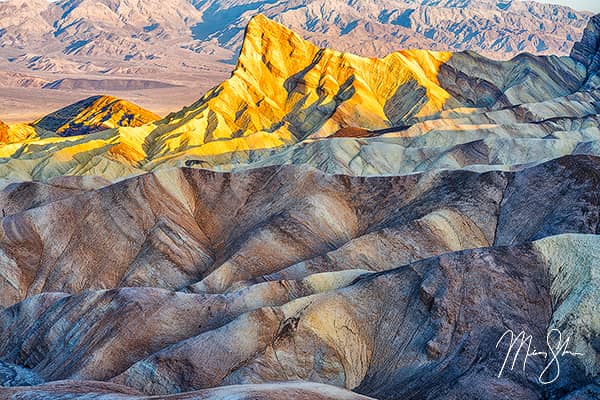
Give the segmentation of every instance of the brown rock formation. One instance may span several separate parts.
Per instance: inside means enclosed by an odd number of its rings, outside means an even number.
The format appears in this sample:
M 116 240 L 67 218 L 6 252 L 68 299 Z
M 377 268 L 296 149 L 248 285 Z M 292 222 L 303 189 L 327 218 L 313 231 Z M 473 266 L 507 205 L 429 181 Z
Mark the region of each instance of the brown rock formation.
M 516 244 L 563 232 L 595 233 L 597 203 L 585 193 L 596 190 L 597 159 L 577 157 L 564 159 L 512 174 L 493 172 L 483 174 L 461 171 L 388 178 L 365 178 L 334 177 L 302 168 L 269 168 L 238 173 L 230 176 L 199 170 L 169 170 L 129 180 L 102 190 L 65 198 L 4 218 L 0 246 L 6 264 L 14 266 L 3 274 L 1 304 L 6 306 L 36 293 L 58 290 L 75 293 L 85 289 L 98 289 L 122 286 L 150 286 L 175 289 L 191 284 L 194 291 L 223 292 L 234 285 L 288 268 L 284 279 L 296 279 L 314 271 L 358 268 L 377 271 L 449 251 L 500 244 Z M 544 209 L 553 193 L 558 193 L 552 209 L 523 217 L 520 212 L 524 199 L 535 204 L 521 212 Z M 51 192 L 43 196 L 58 199 L 66 195 L 63 188 L 46 188 Z M 22 191 L 23 201 L 9 200 L 23 205 L 34 202 L 30 194 Z M 393 254 L 381 256 L 377 246 L 397 248 Z M 447 191 L 456 192 L 460 201 L 446 197 Z M 542 179 L 537 176 L 544 176 L 544 184 L 531 187 L 531 183 Z M 15 198 L 11 187 L 5 199 Z M 89 251 L 89 243 L 94 243 L 94 252 Z M 490 223 L 498 217 L 501 224 Z M 568 210 L 572 218 L 562 215 Z
M 26 210 L 37 207 L 92 190 L 99 189 L 111 183 L 99 177 L 83 177 L 71 176 L 69 177 L 61 177 L 55 178 L 46 183 L 38 182 L 30 182 L 12 183 L 8 185 L 0 191 L 0 202 L 3 212 L 3 217 L 19 213 Z
M 436 394 L 445 398 L 475 397 L 500 398 L 508 384 L 516 398 L 535 398 L 539 395 L 520 374 L 509 374 L 503 379 L 495 380 L 502 357 L 494 352 L 496 342 L 510 324 L 518 331 L 523 329 L 542 339 L 551 314 L 548 269 L 528 245 L 511 249 L 477 250 L 443 256 L 364 278 L 344 289 L 302 299 L 277 308 L 263 308 L 239 318 L 224 327 L 189 339 L 165 349 L 134 365 L 114 381 L 157 394 L 164 394 L 211 386 L 293 379 L 310 379 L 346 387 L 379 398 L 417 397 L 426 398 Z M 533 361 L 531 367 L 537 370 L 543 363 Z M 541 348 L 543 342 L 535 341 L 536 348 Z M 488 367 L 472 369 L 475 364 Z M 482 381 L 487 384 L 484 390 L 480 385 Z M 254 332 L 250 338 L 245 332 Z
M 592 342 L 599 333 L 587 311 L 597 303 L 598 219 L 600 205 L 593 194 L 599 190 L 600 159 L 575 155 L 511 173 L 451 171 L 396 177 L 363 178 L 326 175 L 304 167 L 268 168 L 230 174 L 191 169 L 161 171 L 22 211 L 2 219 L 0 250 L 7 267 L 2 273 L 2 303 L 6 308 L 0 314 L 0 357 L 3 380 L 12 384 L 67 379 L 114 381 L 145 393 L 166 395 L 218 386 L 304 380 L 344 387 L 373 397 L 502 398 L 507 392 L 519 399 L 574 394 L 593 382 L 599 355 Z M 535 347 L 541 349 L 549 325 L 569 333 L 582 357 L 563 360 L 561 378 L 550 390 L 536 383 L 537 375 L 511 371 L 497 377 L 504 356 L 494 346 L 506 328 L 533 334 Z M 66 384 L 14 389 L 8 393 L 61 393 L 72 396 L 77 384 Z M 238 389 L 214 389 L 201 395 L 262 390 L 266 387 L 243 386 Z M 121 388 L 93 383 L 85 392 L 117 393 Z M 528 368 L 539 373 L 544 362 L 532 358 Z M 281 383 L 275 387 L 288 394 L 291 386 Z M 127 286 L 144 287 L 84 291 Z M 23 190 L 24 199 L 33 197 Z

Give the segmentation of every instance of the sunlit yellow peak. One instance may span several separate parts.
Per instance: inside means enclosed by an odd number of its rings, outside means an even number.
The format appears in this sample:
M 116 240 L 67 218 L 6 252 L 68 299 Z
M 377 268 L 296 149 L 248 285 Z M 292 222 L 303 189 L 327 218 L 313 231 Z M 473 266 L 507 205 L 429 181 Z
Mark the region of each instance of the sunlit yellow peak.
M 204 96 L 200 101 L 168 117 L 159 123 L 160 128 L 155 133 L 160 151 L 153 153 L 161 156 L 171 151 L 182 151 L 182 143 L 192 146 L 202 146 L 214 140 L 227 140 L 264 133 L 280 137 L 291 133 L 292 142 L 312 137 L 328 136 L 345 127 L 357 126 L 368 129 L 382 129 L 406 123 L 415 117 L 439 113 L 451 97 L 439 84 L 437 76 L 441 64 L 449 60 L 453 53 L 418 51 L 407 51 L 394 53 L 383 59 L 361 57 L 315 46 L 284 26 L 258 14 L 248 24 L 242 49 L 237 66 L 230 78 Z M 164 136 L 169 138 L 170 145 L 165 144 Z
M 299 35 L 282 25 L 268 18 L 261 14 L 258 14 L 251 19 L 246 29 L 241 53 L 238 62 L 238 67 L 251 63 L 268 64 L 275 68 L 279 66 L 281 61 L 285 61 L 294 62 L 294 57 L 298 56 L 302 58 L 308 53 L 314 55 L 318 49 L 316 46 L 300 37 Z
M 140 126 L 159 119 L 159 116 L 132 103 L 110 96 L 93 96 L 58 110 L 42 118 L 34 123 L 35 126 L 48 130 L 53 131 L 62 136 L 69 136 L 85 134 L 111 128 L 133 126 Z

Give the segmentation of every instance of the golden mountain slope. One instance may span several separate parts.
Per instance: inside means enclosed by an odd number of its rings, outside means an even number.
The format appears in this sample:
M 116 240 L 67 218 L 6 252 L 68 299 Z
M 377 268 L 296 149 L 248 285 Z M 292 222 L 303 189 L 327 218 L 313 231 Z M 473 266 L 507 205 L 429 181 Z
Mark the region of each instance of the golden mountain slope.
M 116 128 L 139 127 L 159 119 L 159 116 L 132 103 L 109 96 L 93 96 L 58 110 L 30 124 L 23 123 L 0 127 L 0 169 L 5 169 L 3 176 L 27 180 L 34 178 L 42 179 L 63 175 L 104 175 L 113 178 L 138 172 L 133 166 L 146 155 L 129 146 L 127 138 L 122 138 Z M 92 163 L 97 169 L 90 166 L 89 160 L 100 154 L 106 154 L 106 163 Z M 112 164 L 116 167 L 115 172 L 111 174 Z
M 38 120 L 31 124 L 21 123 L 8 126 L 0 122 L 0 143 L 4 147 L 0 150 L 0 154 L 11 155 L 11 149 L 20 149 L 29 144 L 43 145 L 47 143 L 59 143 L 63 141 L 61 137 L 84 135 L 102 131 L 112 128 L 127 127 L 138 127 L 159 119 L 159 116 L 130 102 L 109 96 L 93 96 L 58 110 Z
M 295 33 L 259 14 L 251 20 L 247 28 L 243 47 L 235 70 L 230 78 L 211 91 L 199 101 L 177 113 L 168 116 L 160 125 L 172 135 L 180 135 L 197 145 L 220 139 L 227 139 L 269 133 L 286 142 L 299 140 L 311 136 L 326 136 L 345 126 L 356 125 L 371 129 L 385 128 L 421 115 L 428 115 L 440 111 L 450 96 L 439 84 L 436 77 L 440 65 L 450 59 L 452 53 L 421 51 L 406 51 L 394 53 L 383 59 L 365 58 L 318 47 L 304 40 Z M 403 92 L 402 107 L 397 107 L 399 92 Z M 161 147 L 160 139 L 156 146 Z
M 196 103 L 155 123 L 151 122 L 137 129 L 127 128 L 75 136 L 117 126 L 136 126 L 154 120 L 154 116 L 128 103 L 105 97 L 85 100 L 58 111 L 36 122 L 33 127 L 56 132 L 60 136 L 73 136 L 68 138 L 58 138 L 54 135 L 38 134 L 29 126 L 18 127 L 21 132 L 11 144 L 0 149 L 0 156 L 9 161 L 0 166 L 0 176 L 11 176 L 44 178 L 58 174 L 100 173 L 104 176 L 114 178 L 129 174 L 148 161 L 158 164 L 183 152 L 193 157 L 284 146 L 308 137 L 327 136 L 346 126 L 359 126 L 370 129 L 386 128 L 417 116 L 433 114 L 441 110 L 450 95 L 437 84 L 436 76 L 439 65 L 450 58 L 452 54 L 423 51 L 397 52 L 383 59 L 364 58 L 317 47 L 276 23 L 259 14 L 248 25 L 243 48 L 236 69 L 230 78 L 209 92 Z M 130 121 L 130 114 L 145 116 Z
M 61 136 L 71 136 L 99 131 L 106 129 L 124 126 L 140 126 L 159 119 L 159 116 L 132 103 L 110 96 L 93 96 L 66 107 L 44 117 L 33 124 L 38 127 L 55 132 Z

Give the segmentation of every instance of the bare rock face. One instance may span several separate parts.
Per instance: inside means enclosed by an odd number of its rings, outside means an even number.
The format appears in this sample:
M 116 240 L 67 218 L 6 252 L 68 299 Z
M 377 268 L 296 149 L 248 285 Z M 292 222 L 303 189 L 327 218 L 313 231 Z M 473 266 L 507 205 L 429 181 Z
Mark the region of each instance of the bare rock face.
M 0 142 L 4 142 L 5 141 L 5 137 L 8 135 L 8 131 L 9 127 L 4 122 L 0 121 Z
M 95 132 L 116 127 L 137 127 L 159 119 L 159 116 L 138 106 L 123 100 L 108 96 L 95 96 L 83 100 L 46 116 L 35 122 L 35 125 L 49 131 L 53 131 L 62 136 L 72 136 Z
M 0 362 L 0 387 L 29 386 L 38 385 L 43 383 L 43 380 L 37 375 L 26 368 L 21 367 L 17 365 Z
M 581 41 L 576 43 L 575 44 L 571 52 L 571 57 L 585 65 L 588 70 L 588 79 L 586 83 L 586 87 L 598 87 L 600 78 L 597 76 L 600 71 L 600 16 L 597 15 L 592 17 L 583 34 Z
M 0 322 L 0 377 L 10 386 L 50 382 L 46 385 L 8 389 L 10 396 L 66 397 L 82 393 L 129 398 L 151 395 L 169 396 L 184 392 L 181 398 L 217 398 L 221 395 L 280 397 L 292 393 L 313 398 L 351 398 L 355 395 L 325 386 L 291 383 L 299 380 L 336 386 L 378 399 L 411 398 L 480 399 L 525 398 L 579 396 L 592 390 L 600 354 L 594 343 L 600 333 L 597 314 L 592 311 L 598 305 L 598 219 L 600 207 L 597 197 L 600 160 L 594 156 L 570 156 L 513 172 L 438 171 L 414 175 L 365 178 L 327 175 L 310 168 L 292 166 L 223 173 L 195 169 L 163 170 L 96 190 L 80 185 L 82 192 L 68 194 L 55 187 L 58 199 L 22 209 L 2 219 L 0 249 L 3 263 Z M 538 377 L 545 366 L 543 358 L 529 357 L 525 368 L 500 372 L 509 342 L 495 346 L 507 329 L 530 333 L 536 350 L 543 349 L 549 328 L 568 334 L 570 350 L 581 354 L 562 358 L 560 376 L 552 386 L 540 385 Z M 23 199 L 32 198 L 31 192 L 23 191 Z

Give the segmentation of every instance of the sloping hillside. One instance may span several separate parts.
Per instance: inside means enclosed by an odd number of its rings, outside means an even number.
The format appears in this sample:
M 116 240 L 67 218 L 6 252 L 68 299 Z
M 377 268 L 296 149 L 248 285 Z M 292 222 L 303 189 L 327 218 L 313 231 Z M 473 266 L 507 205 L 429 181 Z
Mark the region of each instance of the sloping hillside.
M 520 56 L 511 61 L 494 61 L 472 53 L 443 53 L 420 50 L 396 52 L 382 59 L 364 58 L 314 46 L 286 28 L 262 16 L 256 16 L 248 26 L 243 49 L 233 75 L 193 104 L 160 120 L 134 127 L 155 117 L 137 117 L 133 126 L 60 140 L 52 136 L 26 135 L 3 149 L 0 176 L 43 179 L 58 175 L 100 174 L 111 179 L 167 166 L 189 164 L 228 169 L 254 163 L 280 163 L 295 149 L 310 149 L 290 157 L 331 171 L 341 171 L 361 174 L 400 172 L 398 165 L 364 170 L 363 165 L 410 158 L 414 161 L 403 163 L 403 173 L 419 169 L 418 165 L 445 166 L 446 161 L 434 161 L 461 150 L 453 147 L 485 139 L 488 156 L 458 161 L 459 165 L 514 165 L 549 159 L 578 151 L 585 145 L 594 155 L 599 131 L 593 127 L 596 99 L 595 64 L 582 62 L 583 57 L 593 58 L 597 54 L 594 47 L 587 46 L 577 58 Z M 344 128 L 357 128 L 373 132 L 373 138 L 326 139 Z M 85 112 L 78 118 L 86 120 L 122 119 L 121 110 L 108 108 L 98 114 Z M 38 127 L 62 132 L 51 114 Z M 515 142 L 510 157 L 501 155 L 507 139 Z M 422 137 L 423 144 L 410 144 L 405 137 Z M 269 161 L 273 153 L 285 148 L 286 152 Z M 79 111 L 81 103 L 64 109 Z M 318 147 L 318 159 L 308 155 Z M 393 158 L 388 152 L 406 154 Z M 127 123 L 100 125 L 106 128 Z M 567 138 L 565 131 L 578 132 Z M 458 136 L 451 131 L 465 131 Z M 379 143 L 398 145 L 393 148 Z M 583 87 L 593 90 L 580 92 Z M 69 134 L 79 133 L 71 128 Z

